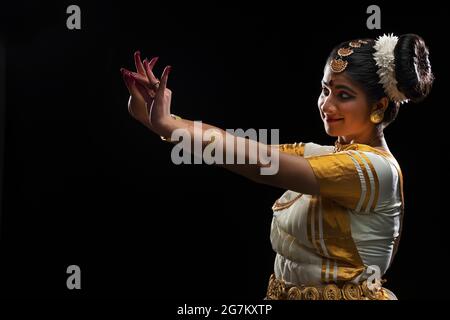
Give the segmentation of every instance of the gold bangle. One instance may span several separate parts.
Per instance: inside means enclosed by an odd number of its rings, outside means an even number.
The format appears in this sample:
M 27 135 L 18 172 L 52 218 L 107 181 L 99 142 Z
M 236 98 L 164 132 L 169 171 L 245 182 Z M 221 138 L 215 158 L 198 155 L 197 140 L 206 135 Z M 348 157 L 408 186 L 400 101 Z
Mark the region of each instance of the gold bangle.
M 160 136 L 161 140 L 168 142 L 172 142 L 173 141 L 169 138 L 163 137 L 165 136 Z M 170 114 L 171 117 L 176 120 L 182 120 L 182 118 L 176 115 L 172 114 Z
M 160 136 L 161 140 L 168 142 L 172 142 L 170 138 L 167 138 L 163 136 Z
M 182 118 L 176 115 L 172 114 L 170 115 L 173 119 L 178 120 L 182 120 Z

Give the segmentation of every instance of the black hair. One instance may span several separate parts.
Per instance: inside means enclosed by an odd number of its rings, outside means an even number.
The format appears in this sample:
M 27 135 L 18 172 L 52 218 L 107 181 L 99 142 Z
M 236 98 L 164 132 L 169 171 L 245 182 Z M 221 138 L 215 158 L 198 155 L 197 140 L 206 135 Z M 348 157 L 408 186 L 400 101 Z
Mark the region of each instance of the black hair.
M 397 82 L 397 89 L 406 96 L 406 98 L 415 103 L 422 101 L 430 92 L 434 79 L 429 58 L 429 51 L 423 39 L 419 36 L 415 34 L 405 34 L 400 36 L 394 50 L 395 75 Z M 365 93 L 370 104 L 378 101 L 383 97 L 387 96 L 380 81 L 379 75 L 377 74 L 378 68 L 373 57 L 375 40 L 371 39 L 360 39 L 366 41 L 359 47 L 351 49 L 355 52 L 344 58 L 348 63 L 344 73 L 360 87 Z M 389 105 L 385 112 L 383 121 L 381 124 L 383 129 L 390 124 L 397 116 L 399 109 L 399 105 L 390 100 Z M 327 60 L 327 66 L 331 60 L 337 57 L 337 52 L 341 47 L 349 48 L 350 40 L 340 44 L 333 49 Z

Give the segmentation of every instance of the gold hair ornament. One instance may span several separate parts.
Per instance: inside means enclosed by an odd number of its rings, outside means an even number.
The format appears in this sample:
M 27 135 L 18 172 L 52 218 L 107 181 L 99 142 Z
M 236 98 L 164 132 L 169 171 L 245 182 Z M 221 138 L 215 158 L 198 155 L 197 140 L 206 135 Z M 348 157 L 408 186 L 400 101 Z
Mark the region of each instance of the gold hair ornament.
M 344 60 L 343 57 L 347 57 L 353 54 L 354 52 L 355 51 L 351 48 L 357 48 L 361 47 L 362 44 L 366 44 L 369 42 L 363 40 L 359 40 L 355 41 L 351 41 L 349 44 L 350 47 L 343 47 L 337 50 L 337 57 L 331 60 L 330 65 L 332 71 L 336 73 L 340 73 L 344 71 L 348 65 L 348 61 Z

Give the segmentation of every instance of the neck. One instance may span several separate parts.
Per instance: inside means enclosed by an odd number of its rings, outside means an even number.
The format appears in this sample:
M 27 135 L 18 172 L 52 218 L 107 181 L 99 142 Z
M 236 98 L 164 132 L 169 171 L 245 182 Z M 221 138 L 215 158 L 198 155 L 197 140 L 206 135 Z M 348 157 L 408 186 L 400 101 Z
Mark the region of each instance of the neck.
M 345 136 L 338 136 L 338 142 L 342 144 L 363 144 L 368 145 L 372 147 L 380 147 L 384 149 L 388 149 L 386 141 L 382 130 L 377 130 L 375 126 L 372 131 L 357 135 Z

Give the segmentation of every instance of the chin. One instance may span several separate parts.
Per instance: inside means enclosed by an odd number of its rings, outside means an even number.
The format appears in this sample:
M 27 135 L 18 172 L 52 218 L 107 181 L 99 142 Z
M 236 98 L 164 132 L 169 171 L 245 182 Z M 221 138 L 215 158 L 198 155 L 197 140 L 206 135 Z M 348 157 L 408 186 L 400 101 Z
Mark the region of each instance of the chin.
M 325 126 L 325 130 L 328 135 L 332 137 L 337 137 L 341 135 L 338 131 L 339 130 L 336 130 L 332 128 Z

